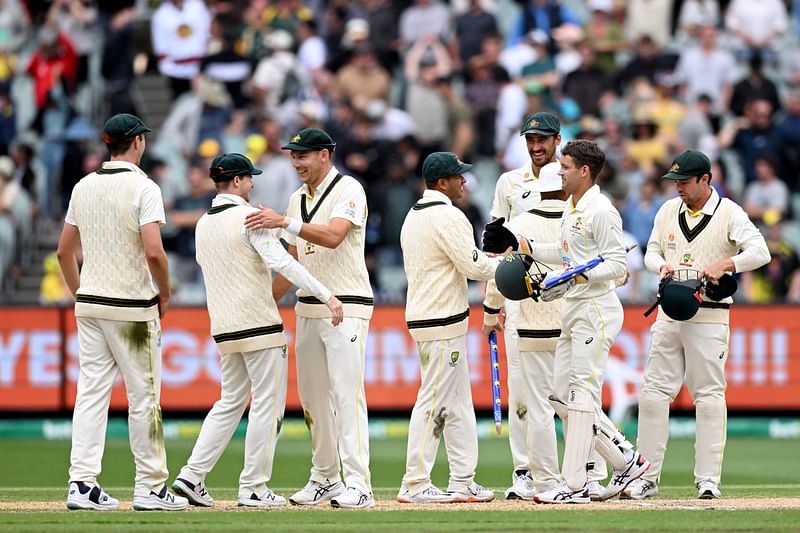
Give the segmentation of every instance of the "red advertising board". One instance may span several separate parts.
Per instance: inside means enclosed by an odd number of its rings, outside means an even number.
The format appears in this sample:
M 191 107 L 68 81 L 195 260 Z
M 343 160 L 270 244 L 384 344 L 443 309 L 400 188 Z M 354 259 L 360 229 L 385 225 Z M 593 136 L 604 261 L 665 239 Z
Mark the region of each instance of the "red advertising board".
M 0 308 L 0 411 L 46 411 L 73 407 L 78 371 L 78 344 L 74 317 L 71 310 L 36 308 Z M 729 409 L 761 409 L 800 410 L 800 308 L 784 306 L 749 307 L 737 305 L 732 312 L 730 354 L 727 366 Z M 166 410 L 206 410 L 219 397 L 219 355 L 209 334 L 208 317 L 205 308 L 172 308 L 163 323 L 162 407 Z M 402 307 L 381 307 L 376 309 L 370 327 L 365 374 L 368 404 L 371 409 L 411 409 L 416 396 L 420 376 L 416 346 L 407 333 Z M 608 367 L 604 397 L 607 406 L 619 414 L 636 401 L 649 342 L 649 327 L 653 319 L 643 319 L 641 307 L 627 307 L 623 330 L 617 338 Z M 471 313 L 468 352 L 474 402 L 477 408 L 491 409 L 491 395 L 488 347 L 480 332 L 481 309 L 475 306 Z M 292 308 L 282 309 L 290 349 L 288 409 L 299 409 L 294 366 L 294 316 Z M 126 406 L 123 386 L 119 381 L 112 394 L 112 407 L 122 409 Z M 691 408 L 691 399 L 684 390 L 676 401 L 676 407 Z M 62 392 L 62 352 L 65 356 L 66 387 Z M 506 375 L 501 339 L 501 377 Z M 504 403 L 507 391 L 503 385 Z

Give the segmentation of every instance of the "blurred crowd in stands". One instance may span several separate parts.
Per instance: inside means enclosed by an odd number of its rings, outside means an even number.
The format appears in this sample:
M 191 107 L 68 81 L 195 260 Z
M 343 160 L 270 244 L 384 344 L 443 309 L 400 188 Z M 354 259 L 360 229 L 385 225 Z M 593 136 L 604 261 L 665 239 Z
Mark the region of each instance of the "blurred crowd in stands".
M 687 148 L 703 150 L 714 162 L 712 186 L 744 207 L 764 232 L 774 257 L 770 265 L 740 279 L 740 302 L 800 302 L 800 271 L 798 263 L 800 198 L 800 0 L 453 0 L 449 2 L 368 0 L 125 0 L 111 3 L 86 0 L 0 0 L 0 280 L 7 292 L 22 275 L 36 233 L 58 231 L 73 184 L 107 157 L 96 131 L 108 115 L 120 112 L 138 113 L 153 128 L 143 169 L 161 186 L 169 221 L 163 232 L 170 257 L 177 302 L 202 304 L 205 291 L 194 258 L 193 227 L 215 194 L 206 170 L 216 154 L 233 151 L 246 154 L 265 173 L 254 177 L 253 203 L 281 211 L 299 182 L 282 146 L 297 129 L 310 126 L 325 128 L 337 142 L 335 165 L 364 183 L 369 205 L 367 260 L 378 303 L 403 302 L 405 287 L 398 236 L 405 213 L 421 194 L 420 163 L 432 151 L 449 150 L 475 165 L 460 205 L 474 226 L 477 240 L 487 218 L 496 179 L 503 171 L 530 163 L 519 128 L 526 114 L 546 109 L 561 117 L 563 141 L 581 137 L 597 141 L 608 156 L 600 187 L 618 204 L 629 240 L 640 248 L 630 255 L 631 284 L 621 289 L 624 301 L 642 304 L 653 300 L 656 281 L 643 270 L 642 257 L 657 209 L 675 190 L 660 178 L 675 154 Z M 50 258 L 46 258 L 41 302 L 66 301 Z M 144 91 L 146 80 L 161 81 L 158 91 Z

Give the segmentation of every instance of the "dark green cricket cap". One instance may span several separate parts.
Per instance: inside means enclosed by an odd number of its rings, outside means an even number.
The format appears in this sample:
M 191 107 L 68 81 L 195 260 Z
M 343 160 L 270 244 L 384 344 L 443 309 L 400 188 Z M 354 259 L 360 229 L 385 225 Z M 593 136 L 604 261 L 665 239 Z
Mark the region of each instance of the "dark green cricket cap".
M 472 168 L 472 165 L 462 162 L 453 152 L 434 152 L 427 156 L 423 163 L 422 170 L 423 179 L 427 182 L 435 182 L 437 179 L 460 175 Z
M 709 158 L 704 153 L 694 150 L 687 150 L 676 156 L 668 172 L 661 179 L 680 180 L 685 180 L 693 177 L 711 173 L 711 163 Z
M 547 136 L 554 136 L 560 134 L 561 125 L 559 119 L 553 114 L 546 112 L 539 112 L 527 116 L 520 130 L 520 135 L 523 136 L 527 134 L 539 134 Z
M 140 118 L 135 115 L 124 113 L 114 115 L 107 120 L 104 126 L 102 136 L 103 141 L 107 144 L 118 143 L 136 137 L 137 135 L 151 131 Z
M 317 128 L 306 128 L 301 130 L 291 137 L 290 142 L 281 148 L 284 150 L 301 151 L 320 151 L 324 149 L 331 151 L 336 148 L 336 144 L 327 132 Z
M 209 169 L 209 177 L 215 182 L 220 182 L 232 180 L 235 176 L 254 175 L 262 174 L 262 170 L 255 168 L 247 157 L 238 153 L 226 153 L 217 157 L 213 160 Z

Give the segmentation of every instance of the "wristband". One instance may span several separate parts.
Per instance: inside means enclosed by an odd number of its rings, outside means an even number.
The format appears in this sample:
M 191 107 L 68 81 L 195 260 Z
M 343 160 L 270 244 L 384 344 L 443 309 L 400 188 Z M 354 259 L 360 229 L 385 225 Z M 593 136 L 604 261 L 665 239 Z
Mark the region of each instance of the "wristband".
M 287 217 L 289 221 L 285 229 L 289 233 L 295 235 L 299 235 L 302 227 L 303 221 L 296 219 Z

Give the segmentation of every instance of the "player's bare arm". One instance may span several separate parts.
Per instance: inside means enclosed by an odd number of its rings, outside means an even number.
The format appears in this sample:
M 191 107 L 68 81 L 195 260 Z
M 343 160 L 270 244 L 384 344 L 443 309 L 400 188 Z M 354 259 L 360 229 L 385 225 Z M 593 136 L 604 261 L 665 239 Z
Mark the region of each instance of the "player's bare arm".
M 76 293 L 79 286 L 80 278 L 77 257 L 77 252 L 80 245 L 80 234 L 78 228 L 69 223 L 65 223 L 60 236 L 58 244 L 57 253 L 58 261 L 66 283 L 73 297 L 76 297 Z
M 160 224 L 156 222 L 141 225 L 141 234 L 145 255 L 150 272 L 159 290 L 159 315 L 161 319 L 166 314 L 169 304 L 171 293 L 169 281 L 169 274 L 167 258 L 164 250 L 160 232 Z

